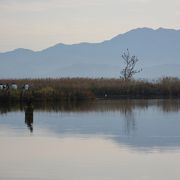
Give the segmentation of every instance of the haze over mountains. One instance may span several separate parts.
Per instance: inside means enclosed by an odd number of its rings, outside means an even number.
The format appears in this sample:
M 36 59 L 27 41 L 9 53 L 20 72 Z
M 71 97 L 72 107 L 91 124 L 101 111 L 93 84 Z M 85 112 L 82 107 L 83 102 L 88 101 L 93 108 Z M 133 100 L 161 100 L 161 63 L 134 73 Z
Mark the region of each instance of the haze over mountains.
M 58 44 L 52 47 L 36 52 L 25 49 L 17 49 L 13 51 L 2 53 L 0 53 L 0 78 L 30 78 L 61 77 L 101 77 L 118 78 L 120 75 L 120 71 L 123 67 L 123 62 L 121 56 L 124 51 L 128 48 L 132 55 L 136 55 L 139 59 L 137 66 L 144 69 L 141 73 L 136 76 L 138 78 L 158 78 L 164 76 L 175 76 L 180 77 L 180 30 L 166 29 L 160 28 L 156 30 L 148 28 L 138 28 L 117 36 L 109 40 L 99 43 L 83 43 L 70 45 Z

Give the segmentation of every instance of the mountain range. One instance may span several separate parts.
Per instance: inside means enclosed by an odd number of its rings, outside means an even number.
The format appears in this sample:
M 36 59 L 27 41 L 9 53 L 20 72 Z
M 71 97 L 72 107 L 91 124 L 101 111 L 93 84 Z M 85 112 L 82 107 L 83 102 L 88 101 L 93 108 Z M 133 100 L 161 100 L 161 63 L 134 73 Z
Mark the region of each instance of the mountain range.
M 121 69 L 123 68 L 122 53 L 128 48 L 131 55 L 137 56 L 139 60 L 137 64 L 137 68 L 143 68 L 142 72 L 136 75 L 136 78 L 154 79 L 166 76 L 173 76 L 180 77 L 180 30 L 160 28 L 155 30 L 150 28 L 138 28 L 116 36 L 114 38 L 98 43 L 82 43 L 69 45 L 61 43 L 40 51 L 36 51 L 20 48 L 12 51 L 0 53 L 0 79 L 5 78 L 47 78 L 51 77 L 55 78 L 62 77 L 85 77 L 94 78 L 98 77 L 113 78 L 119 78 Z

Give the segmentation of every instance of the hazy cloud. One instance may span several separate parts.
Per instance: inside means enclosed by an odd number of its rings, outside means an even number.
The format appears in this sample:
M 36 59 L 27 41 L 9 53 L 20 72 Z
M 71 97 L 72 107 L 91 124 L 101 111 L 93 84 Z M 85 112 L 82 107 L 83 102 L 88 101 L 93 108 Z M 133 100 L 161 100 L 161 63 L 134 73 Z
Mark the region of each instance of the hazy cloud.
M 1 2 L 0 0 L 0 9 L 4 11 L 33 11 L 31 12 L 38 11 L 45 11 L 53 9 L 62 8 L 80 8 L 87 7 L 100 6 L 104 4 L 103 0 L 93 0 L 89 1 L 79 0 L 30 0 L 32 1 L 26 0 L 5 0 L 7 1 L 2 0 Z

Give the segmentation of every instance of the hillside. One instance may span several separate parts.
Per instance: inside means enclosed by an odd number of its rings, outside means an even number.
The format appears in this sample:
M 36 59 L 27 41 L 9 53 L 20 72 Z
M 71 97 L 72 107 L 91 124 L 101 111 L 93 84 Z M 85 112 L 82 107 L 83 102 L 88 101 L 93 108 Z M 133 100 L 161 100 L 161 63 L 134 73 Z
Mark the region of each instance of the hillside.
M 0 78 L 31 78 L 54 77 L 111 77 L 118 78 L 121 67 L 122 69 L 121 56 L 122 52 L 128 48 L 133 55 L 137 55 L 139 59 L 138 66 L 142 67 L 143 71 L 136 77 L 141 78 L 156 78 L 164 76 L 176 76 L 180 77 L 179 68 L 180 70 L 180 30 L 166 29 L 160 28 L 155 30 L 148 28 L 138 28 L 117 36 L 109 40 L 99 43 L 83 43 L 70 45 L 58 44 L 52 47 L 37 52 L 25 49 L 16 49 L 10 52 L 0 53 Z

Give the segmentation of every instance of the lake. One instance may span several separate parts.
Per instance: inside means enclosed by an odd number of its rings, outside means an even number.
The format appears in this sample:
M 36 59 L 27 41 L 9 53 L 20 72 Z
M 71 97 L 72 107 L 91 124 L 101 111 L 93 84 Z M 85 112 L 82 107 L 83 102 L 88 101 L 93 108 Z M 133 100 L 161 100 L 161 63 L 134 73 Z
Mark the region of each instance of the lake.
M 93 102 L 69 103 L 57 103 L 21 105 L 22 104 L 0 104 L 0 179 L 5 180 L 121 180 L 180 180 L 180 100 L 98 100 Z

